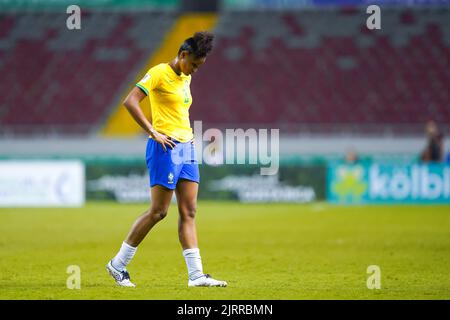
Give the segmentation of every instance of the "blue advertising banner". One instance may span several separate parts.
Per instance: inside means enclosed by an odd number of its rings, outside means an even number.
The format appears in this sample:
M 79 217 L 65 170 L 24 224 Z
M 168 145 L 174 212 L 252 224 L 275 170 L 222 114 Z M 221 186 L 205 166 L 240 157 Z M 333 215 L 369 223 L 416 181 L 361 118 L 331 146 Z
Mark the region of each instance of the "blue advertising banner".
M 357 6 L 380 5 L 398 5 L 402 6 L 423 5 L 446 5 L 450 4 L 450 0 L 313 0 L 312 3 L 317 6 Z
M 334 7 L 359 6 L 366 7 L 370 5 L 389 6 L 425 6 L 429 5 L 446 6 L 450 4 L 450 0 L 223 0 L 222 3 L 223 7 L 229 9 L 290 9 L 308 7 Z
M 327 174 L 327 200 L 332 203 L 349 204 L 382 203 L 450 203 L 450 166 L 437 164 L 429 165 L 414 164 L 410 165 L 375 164 L 347 165 L 336 165 L 330 165 Z

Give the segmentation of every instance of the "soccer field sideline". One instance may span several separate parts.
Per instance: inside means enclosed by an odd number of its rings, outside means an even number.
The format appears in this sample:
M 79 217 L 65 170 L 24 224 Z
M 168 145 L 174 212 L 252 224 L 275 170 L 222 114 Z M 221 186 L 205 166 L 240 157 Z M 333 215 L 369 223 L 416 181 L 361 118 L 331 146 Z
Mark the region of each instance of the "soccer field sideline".
M 242 204 L 234 202 L 201 202 L 199 204 L 197 220 L 200 248 L 205 271 L 229 282 L 228 288 L 187 288 L 186 268 L 177 236 L 176 206 L 172 204 L 168 217 L 155 227 L 141 245 L 129 269 L 137 288 L 118 288 L 106 272 L 105 265 L 116 251 L 135 219 L 146 209 L 147 205 L 124 205 L 108 202 L 89 203 L 83 208 L 0 208 L 0 265 L 3 271 L 0 277 L 0 299 L 449 299 L 450 279 L 447 272 L 450 261 L 450 223 L 449 206 L 334 206 L 323 203 L 305 204 Z M 80 267 L 81 289 L 68 289 L 66 283 L 71 274 L 67 274 L 67 268 L 73 265 Z M 379 265 L 381 289 L 367 289 L 367 279 L 372 275 L 366 271 L 370 265 Z

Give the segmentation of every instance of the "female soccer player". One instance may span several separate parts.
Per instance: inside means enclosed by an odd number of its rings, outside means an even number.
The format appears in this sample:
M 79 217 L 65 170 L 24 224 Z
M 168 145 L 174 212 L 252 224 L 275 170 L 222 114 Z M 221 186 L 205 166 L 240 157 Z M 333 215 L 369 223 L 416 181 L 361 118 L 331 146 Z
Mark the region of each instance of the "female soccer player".
M 212 50 L 213 35 L 208 32 L 197 32 L 182 44 L 175 59 L 169 63 L 162 63 L 151 68 L 143 78 L 134 87 L 124 101 L 124 105 L 134 119 L 149 135 L 146 152 L 146 159 L 150 177 L 152 207 L 136 220 L 117 254 L 107 265 L 107 269 L 119 286 L 134 287 L 126 268 L 135 254 L 137 247 L 156 223 L 160 221 L 166 216 L 174 190 L 177 198 L 179 215 L 178 230 L 179 237 L 188 271 L 188 286 L 214 286 L 223 287 L 227 286 L 227 282 L 216 280 L 204 273 L 197 241 L 195 219 L 199 178 L 198 162 L 196 161 L 193 140 L 193 134 L 190 123 L 188 110 L 192 102 L 190 91 L 191 75 L 197 71 L 200 66 L 204 64 L 207 56 Z M 151 119 L 147 119 L 140 108 L 139 102 L 148 96 L 150 100 L 151 110 Z

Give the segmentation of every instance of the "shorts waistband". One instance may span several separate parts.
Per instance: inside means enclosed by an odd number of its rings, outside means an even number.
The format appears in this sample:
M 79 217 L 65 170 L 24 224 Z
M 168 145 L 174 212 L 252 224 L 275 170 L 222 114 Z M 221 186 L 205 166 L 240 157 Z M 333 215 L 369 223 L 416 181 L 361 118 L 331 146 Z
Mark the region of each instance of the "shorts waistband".
M 194 141 L 194 139 L 192 139 L 186 142 L 182 142 L 178 140 L 171 137 L 168 137 L 169 140 L 178 144 L 179 143 L 193 143 Z M 149 135 L 149 139 L 153 139 L 150 137 Z
M 171 137 L 168 137 L 169 140 L 176 143 L 182 143 L 182 142 Z

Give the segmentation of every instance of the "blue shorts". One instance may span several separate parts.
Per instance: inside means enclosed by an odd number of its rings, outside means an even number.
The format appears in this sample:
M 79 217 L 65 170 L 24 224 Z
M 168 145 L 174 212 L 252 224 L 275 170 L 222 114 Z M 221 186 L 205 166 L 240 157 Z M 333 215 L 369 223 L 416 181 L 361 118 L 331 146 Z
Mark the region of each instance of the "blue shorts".
M 146 161 L 150 177 L 150 186 L 161 185 L 170 189 L 175 189 L 179 179 L 184 179 L 199 183 L 200 179 L 198 164 L 196 157 L 194 145 L 192 141 L 185 143 L 180 142 L 172 139 L 172 140 L 177 146 L 172 149 L 166 145 L 167 151 L 164 151 L 163 146 L 149 137 L 146 150 Z

